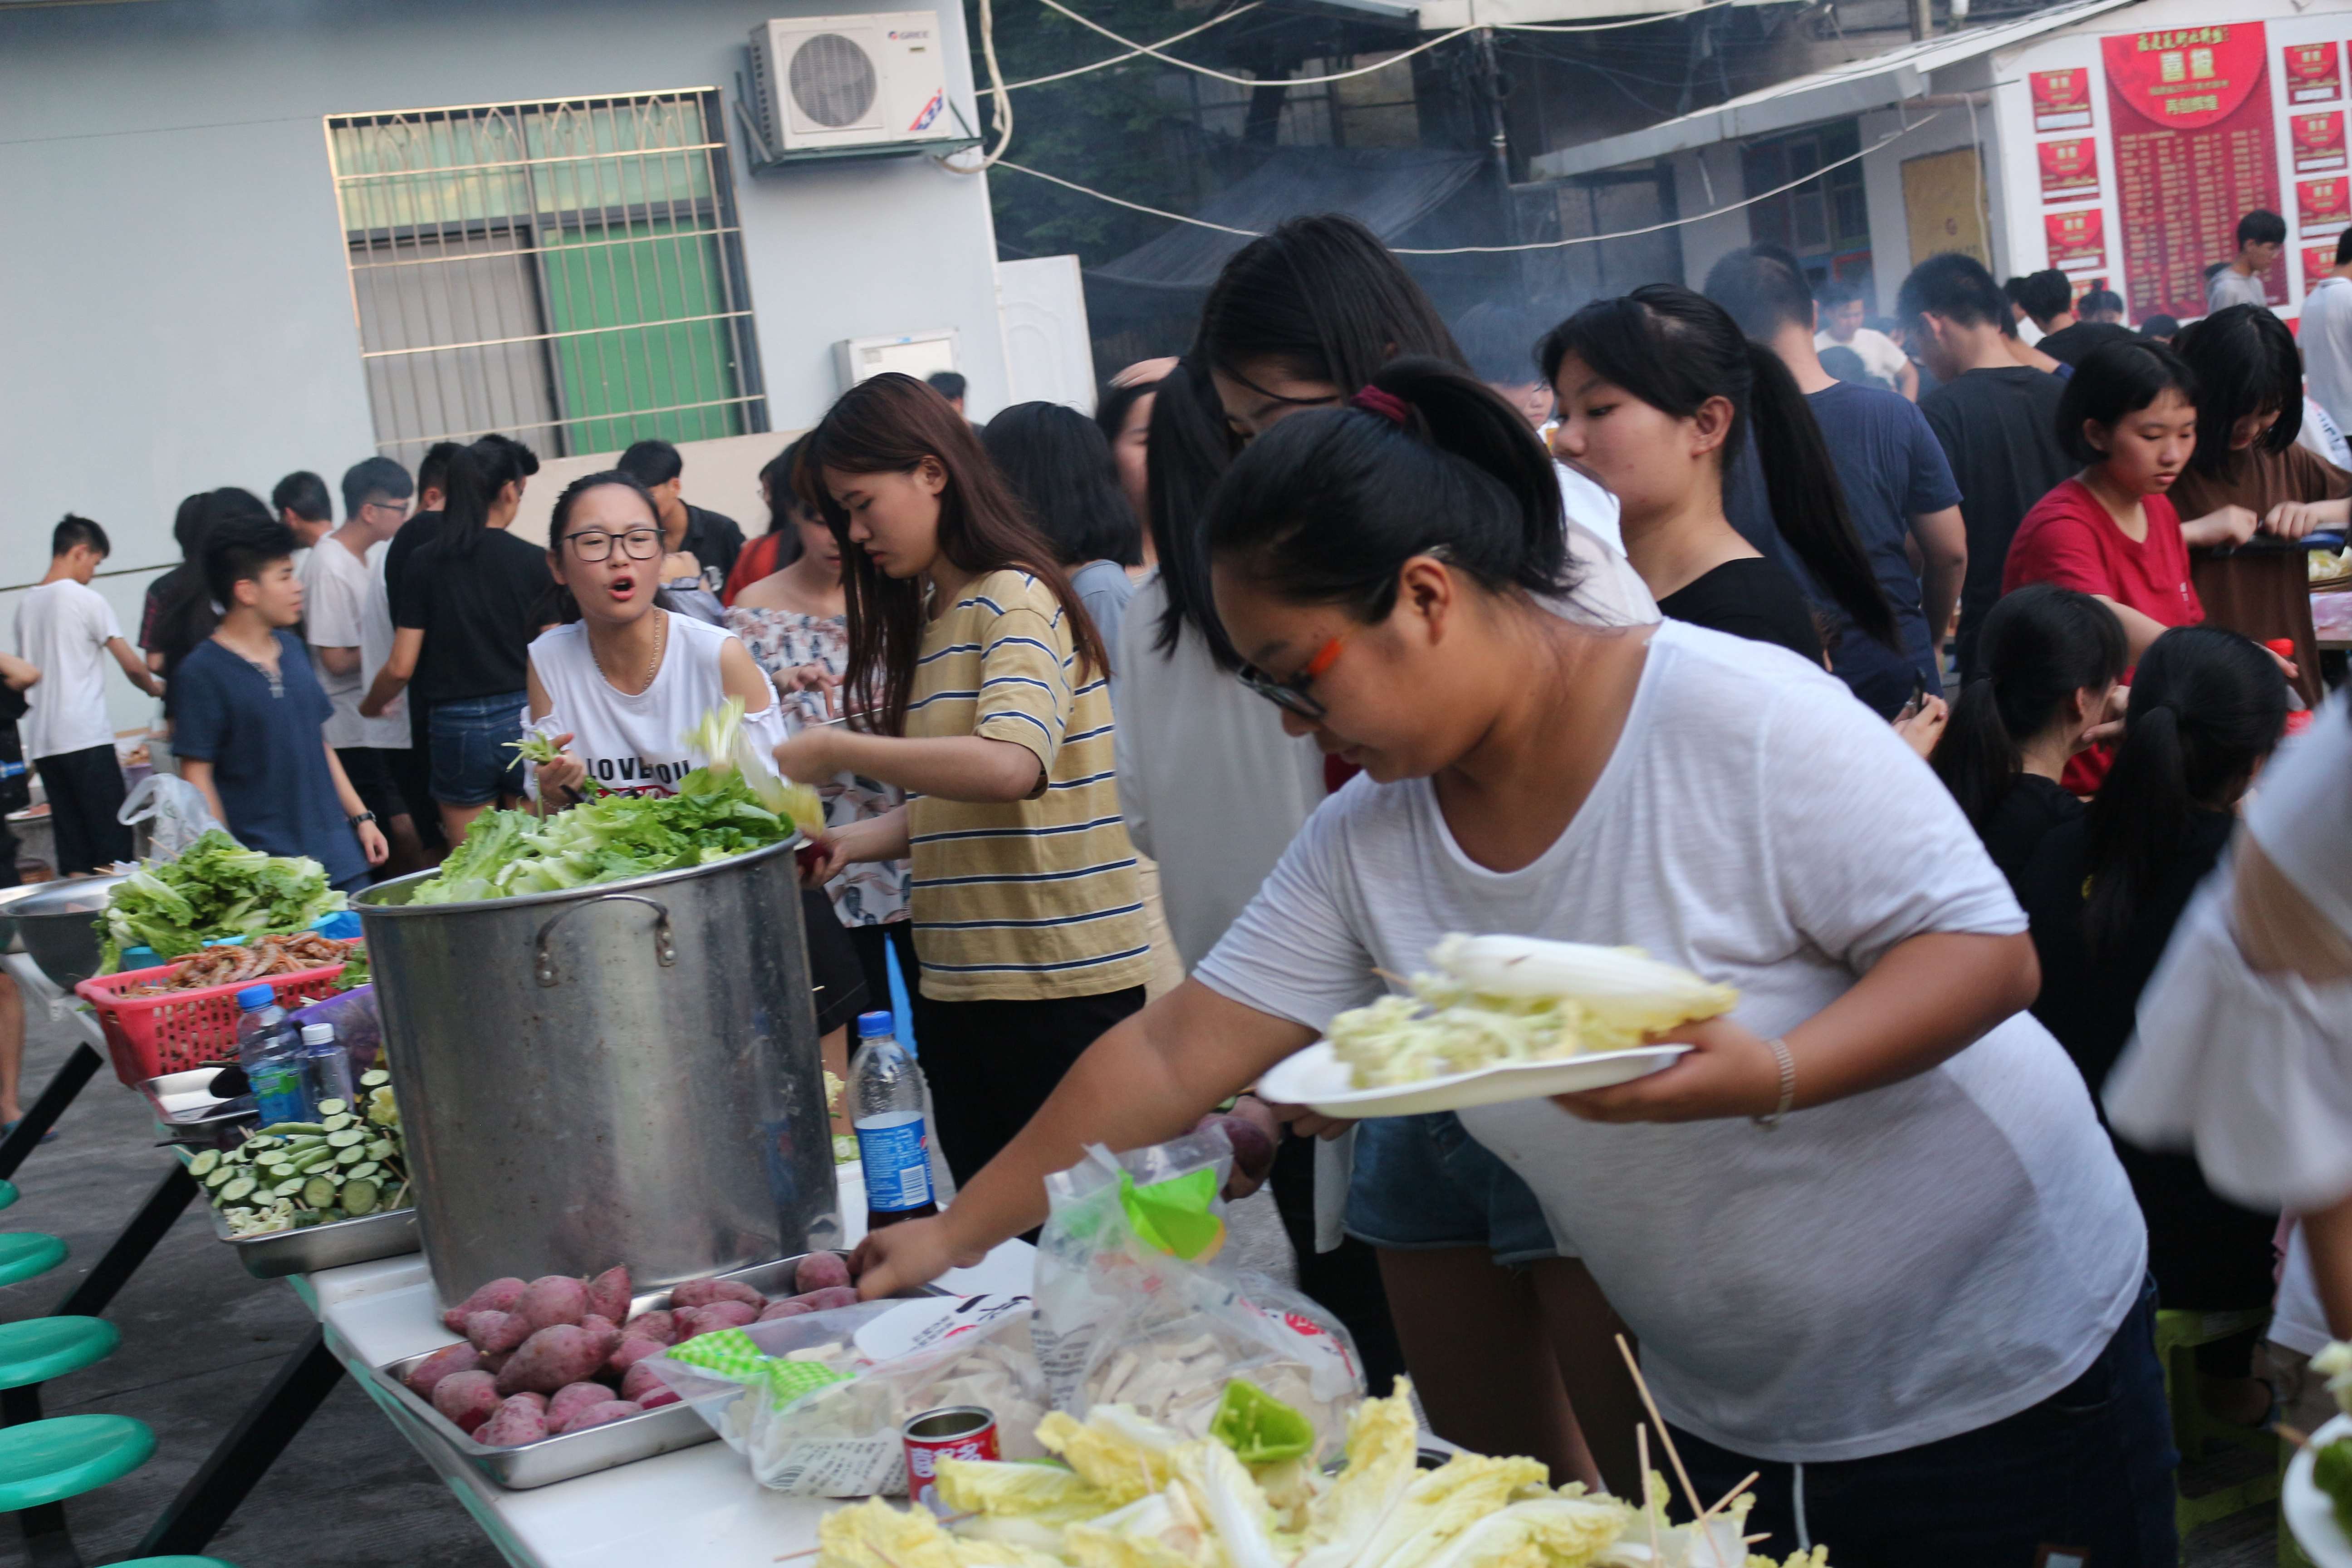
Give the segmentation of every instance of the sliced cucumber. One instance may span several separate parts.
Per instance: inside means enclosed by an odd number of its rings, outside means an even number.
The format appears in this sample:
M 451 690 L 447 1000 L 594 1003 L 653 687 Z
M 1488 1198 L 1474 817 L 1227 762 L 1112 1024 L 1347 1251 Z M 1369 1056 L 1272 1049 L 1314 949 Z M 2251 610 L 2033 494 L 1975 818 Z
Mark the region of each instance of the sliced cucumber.
M 300 1187 L 300 1194 L 305 1205 L 321 1210 L 337 1203 L 337 1184 L 324 1176 L 314 1176 L 308 1179 Z
M 383 1169 L 379 1162 L 368 1161 L 355 1165 L 345 1173 L 347 1179 L 353 1181 L 372 1180 L 379 1176 Z
M 272 1189 L 273 1197 L 288 1198 L 294 1197 L 301 1192 L 304 1185 L 305 1178 L 297 1176 L 276 1183 Z
M 364 1215 L 373 1211 L 377 1205 L 380 1189 L 374 1182 L 363 1179 L 354 1179 L 346 1183 L 341 1192 L 341 1200 L 343 1207 L 353 1215 Z
M 262 1130 L 265 1135 L 318 1134 L 325 1131 L 319 1123 L 298 1121 L 277 1123 Z
M 206 1175 L 220 1163 L 220 1155 L 217 1151 L 206 1150 L 199 1152 L 192 1159 L 188 1167 L 190 1174 L 199 1177 Z
M 360 1077 L 359 1083 L 360 1087 L 365 1089 L 373 1089 L 388 1085 L 391 1080 L 389 1072 L 380 1068 L 368 1070 Z
M 318 1114 L 322 1118 L 329 1118 L 348 1112 L 350 1108 L 347 1102 L 340 1099 L 328 1099 L 319 1102 L 316 1108 Z
M 391 1139 L 378 1138 L 368 1144 L 367 1151 L 370 1157 L 380 1161 L 393 1158 L 398 1151 Z
M 356 1119 L 347 1112 L 340 1112 L 323 1118 L 322 1125 L 327 1132 L 331 1134 L 354 1125 Z
M 252 1176 L 239 1174 L 220 1189 L 220 1200 L 225 1204 L 235 1204 L 253 1194 L 257 1184 Z
M 238 1173 L 233 1165 L 220 1164 L 201 1178 L 207 1189 L 215 1192 L 225 1185 Z
M 340 1165 L 348 1167 L 359 1165 L 367 1160 L 367 1150 L 355 1146 L 342 1149 L 336 1152 L 336 1163 Z
M 363 1130 L 357 1128 L 348 1128 L 327 1135 L 327 1143 L 333 1148 L 341 1149 L 362 1143 L 368 1140 L 368 1133 Z

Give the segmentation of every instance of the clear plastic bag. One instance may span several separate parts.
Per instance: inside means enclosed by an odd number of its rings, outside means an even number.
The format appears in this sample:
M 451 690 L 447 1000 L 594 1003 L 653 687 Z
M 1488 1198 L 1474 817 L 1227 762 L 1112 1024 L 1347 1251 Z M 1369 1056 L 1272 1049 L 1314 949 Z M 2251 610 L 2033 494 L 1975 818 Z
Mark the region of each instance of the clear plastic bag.
M 981 1296 L 878 1301 L 754 1323 L 740 1331 L 767 1357 L 817 1365 L 846 1377 L 804 1391 L 764 1367 L 720 1371 L 657 1355 L 645 1362 L 745 1458 L 761 1485 L 793 1495 L 831 1497 L 905 1496 L 908 1492 L 900 1428 L 913 1415 L 951 1405 L 980 1405 L 995 1415 L 1001 1458 L 1044 1458 L 1034 1429 L 1049 1407 L 1043 1376 L 1032 1347 L 1029 1298 Z
M 1034 1338 L 1055 1406 L 1078 1419 L 1097 1404 L 1123 1404 L 1189 1437 L 1206 1437 L 1227 1382 L 1238 1376 L 1307 1415 L 1316 1429 L 1318 1458 L 1328 1458 L 1342 1451 L 1349 1416 L 1365 1392 L 1360 1363 L 1349 1333 L 1324 1308 L 1264 1277 L 1243 1273 L 1219 1259 L 1226 1234 L 1222 1192 L 1231 1163 L 1231 1145 L 1219 1129 L 1118 1156 L 1095 1146 L 1080 1164 L 1047 1179 L 1051 1215 L 1039 1239 Z
M 151 858 L 173 860 L 204 832 L 225 826 L 214 816 L 201 791 L 178 775 L 157 773 L 139 782 L 118 811 L 118 822 L 129 826 L 150 822 Z

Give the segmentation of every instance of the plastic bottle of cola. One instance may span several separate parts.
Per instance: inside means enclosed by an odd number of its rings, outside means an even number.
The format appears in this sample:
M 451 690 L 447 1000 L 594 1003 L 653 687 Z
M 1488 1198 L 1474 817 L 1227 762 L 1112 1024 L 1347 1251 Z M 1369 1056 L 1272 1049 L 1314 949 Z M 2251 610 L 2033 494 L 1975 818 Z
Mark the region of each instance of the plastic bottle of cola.
M 892 1014 L 880 1010 L 861 1015 L 857 1021 L 858 1045 L 850 1065 L 845 1098 L 860 1151 L 866 1195 L 868 1230 L 938 1213 L 925 1110 L 929 1094 L 919 1065 L 895 1037 Z

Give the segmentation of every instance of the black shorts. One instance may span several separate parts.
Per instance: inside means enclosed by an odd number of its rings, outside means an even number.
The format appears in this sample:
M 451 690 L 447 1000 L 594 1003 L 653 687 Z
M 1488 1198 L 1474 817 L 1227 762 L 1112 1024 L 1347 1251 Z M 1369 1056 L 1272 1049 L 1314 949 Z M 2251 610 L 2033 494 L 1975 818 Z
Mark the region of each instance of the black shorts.
M 822 889 L 803 889 L 804 936 L 820 1037 L 848 1026 L 869 1006 L 863 971 L 847 933 L 834 912 L 831 900 Z M 884 1001 L 874 1005 L 887 1006 L 887 991 Z
M 372 747 L 338 747 L 335 752 L 350 783 L 360 796 L 365 809 L 374 814 L 380 825 L 387 828 L 394 816 L 409 815 L 409 807 L 399 788 L 384 750 Z

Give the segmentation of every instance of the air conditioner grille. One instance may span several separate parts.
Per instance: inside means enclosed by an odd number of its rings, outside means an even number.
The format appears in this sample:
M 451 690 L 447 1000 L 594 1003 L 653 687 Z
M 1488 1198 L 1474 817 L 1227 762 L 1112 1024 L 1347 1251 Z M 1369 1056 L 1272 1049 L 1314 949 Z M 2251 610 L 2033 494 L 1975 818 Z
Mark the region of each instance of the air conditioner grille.
M 875 66 L 865 48 L 839 34 L 820 34 L 806 40 L 794 51 L 788 71 L 788 89 L 797 112 L 828 129 L 854 126 L 868 117 L 877 97 L 878 82 Z

